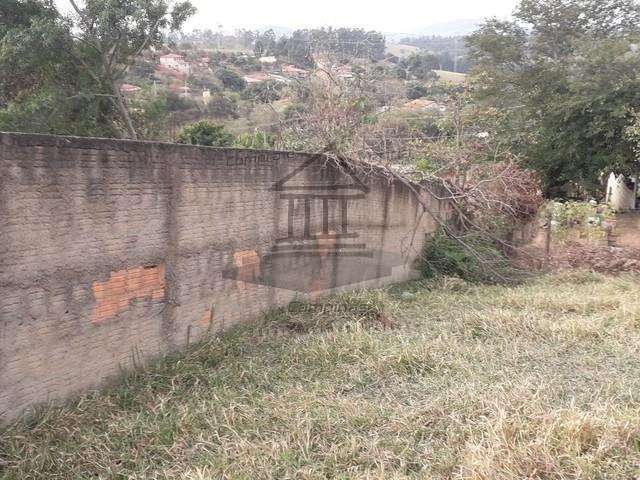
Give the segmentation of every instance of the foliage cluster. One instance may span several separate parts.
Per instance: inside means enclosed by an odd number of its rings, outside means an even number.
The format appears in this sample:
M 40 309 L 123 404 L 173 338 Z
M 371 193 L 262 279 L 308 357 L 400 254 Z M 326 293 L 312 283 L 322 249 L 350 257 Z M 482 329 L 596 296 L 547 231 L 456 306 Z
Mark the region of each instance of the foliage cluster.
M 196 10 L 188 1 L 170 4 L 165 0 L 85 0 L 82 4 L 72 0 L 73 14 L 62 15 L 52 0 L 5 0 L 0 5 L 0 71 L 12 73 L 0 76 L 0 129 L 88 135 L 138 137 L 129 107 L 120 89 L 123 80 L 135 58 L 148 48 L 161 46 L 167 33 L 179 30 L 183 24 Z
M 204 120 L 184 126 L 177 135 L 177 143 L 196 145 L 220 147 L 229 147 L 233 145 L 234 138 L 232 134 L 226 132 L 224 126 L 213 123 L 209 121 Z
M 524 162 L 539 173 L 547 194 L 557 196 L 565 194 L 572 184 L 595 193 L 600 189 L 599 177 L 602 172 L 632 173 L 635 168 L 637 142 L 627 134 L 635 122 L 640 103 L 640 77 L 636 74 L 640 68 L 640 6 L 635 0 L 521 0 L 512 21 L 491 19 L 467 39 L 470 55 L 473 61 L 477 99 L 497 108 L 501 113 L 500 126 L 495 133 L 520 156 Z
M 615 220 L 615 213 L 607 204 L 599 204 L 595 201 L 588 202 L 584 201 L 551 201 L 540 212 L 540 217 L 542 222 L 552 221 L 550 225 L 554 239 L 565 241 L 570 239 L 577 233 L 581 239 L 591 241 L 599 241 L 605 238 L 610 232 Z
M 457 277 L 472 283 L 500 283 L 514 279 L 515 271 L 511 265 L 507 256 L 496 242 L 477 232 L 469 232 L 456 238 L 440 230 L 426 242 L 421 256 L 420 267 L 422 273 L 425 278 L 446 277 Z

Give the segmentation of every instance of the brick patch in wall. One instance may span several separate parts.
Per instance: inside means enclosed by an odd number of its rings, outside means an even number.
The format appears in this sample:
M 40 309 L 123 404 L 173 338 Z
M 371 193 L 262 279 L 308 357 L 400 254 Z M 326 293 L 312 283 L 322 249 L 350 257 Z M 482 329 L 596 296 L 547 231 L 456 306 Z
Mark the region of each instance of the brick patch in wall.
M 243 251 L 238 251 L 234 253 L 234 264 L 238 271 L 237 280 L 239 280 L 237 283 L 238 288 L 242 290 L 246 289 L 247 283 L 244 283 L 255 281 L 260 275 L 260 259 L 256 250 L 245 250 Z
M 93 283 L 92 289 L 96 300 L 92 310 L 91 321 L 95 323 L 100 323 L 127 309 L 133 300 L 148 298 L 155 300 L 163 300 L 165 293 L 165 269 L 163 264 L 156 266 L 140 266 L 111 273 L 108 280 L 101 282 L 97 281 Z

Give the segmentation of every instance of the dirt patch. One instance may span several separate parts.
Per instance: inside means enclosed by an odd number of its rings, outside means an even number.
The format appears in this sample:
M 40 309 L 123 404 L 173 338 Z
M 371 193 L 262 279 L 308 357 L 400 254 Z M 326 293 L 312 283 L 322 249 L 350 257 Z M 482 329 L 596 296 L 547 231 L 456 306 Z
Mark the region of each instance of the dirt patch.
M 573 268 L 588 268 L 598 272 L 614 274 L 628 271 L 640 272 L 640 249 L 627 247 L 618 247 L 592 246 L 575 243 L 566 245 L 565 250 L 555 254 L 552 258 L 556 267 L 560 269 Z
M 618 214 L 612 234 L 616 247 L 639 249 L 640 251 L 640 213 L 634 212 L 627 212 L 629 213 Z
M 635 272 L 640 273 L 640 249 L 628 247 L 612 247 L 601 245 L 593 245 L 576 242 L 567 242 L 566 244 L 553 246 L 550 257 L 547 263 L 544 249 L 534 245 L 521 248 L 512 262 L 518 267 L 525 270 L 544 269 L 555 271 L 560 271 L 576 269 L 584 269 L 609 274 L 616 274 L 624 272 Z
M 567 232 L 560 238 L 552 237 L 549 259 L 545 253 L 546 231 L 541 228 L 530 243 L 519 248 L 512 260 L 516 267 L 526 270 L 542 270 L 561 271 L 575 269 L 589 270 L 609 274 L 616 274 L 624 272 L 640 272 L 640 213 L 632 212 L 617 215 L 612 223 L 613 227 L 609 235 L 604 236 L 600 239 L 594 238 L 588 238 L 580 228 Z

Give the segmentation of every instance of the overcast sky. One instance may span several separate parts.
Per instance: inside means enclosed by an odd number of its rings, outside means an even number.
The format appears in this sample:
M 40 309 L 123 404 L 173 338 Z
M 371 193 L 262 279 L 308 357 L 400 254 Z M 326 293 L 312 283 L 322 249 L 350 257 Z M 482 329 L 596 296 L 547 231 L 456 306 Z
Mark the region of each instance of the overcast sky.
M 296 28 L 323 26 L 346 26 L 377 30 L 385 32 L 414 33 L 434 23 L 474 19 L 491 16 L 508 17 L 512 11 L 517 0 L 388 0 L 384 2 L 372 0 L 267 0 L 191 0 L 198 9 L 198 13 L 188 24 L 186 29 L 199 28 L 209 28 L 216 30 L 222 24 L 225 31 L 231 31 L 237 28 L 255 28 L 267 25 L 272 25 Z M 68 0 L 56 0 L 63 8 L 68 4 Z

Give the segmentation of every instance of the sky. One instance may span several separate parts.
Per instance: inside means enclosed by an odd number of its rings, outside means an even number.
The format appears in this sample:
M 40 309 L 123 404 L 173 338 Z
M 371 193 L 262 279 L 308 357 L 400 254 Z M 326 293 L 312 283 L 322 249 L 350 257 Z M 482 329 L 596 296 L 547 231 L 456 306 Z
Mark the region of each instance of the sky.
M 265 26 L 279 26 L 295 28 L 326 26 L 334 26 L 357 27 L 395 33 L 417 33 L 429 25 L 445 22 L 483 18 L 491 16 L 508 17 L 513 10 L 517 0 L 388 0 L 383 2 L 372 0 L 190 0 L 198 9 L 198 13 L 186 27 L 187 31 L 196 28 L 210 28 L 215 31 L 221 24 L 223 31 L 231 32 L 238 28 L 250 28 L 254 29 Z M 68 6 L 68 0 L 56 0 L 63 9 Z

